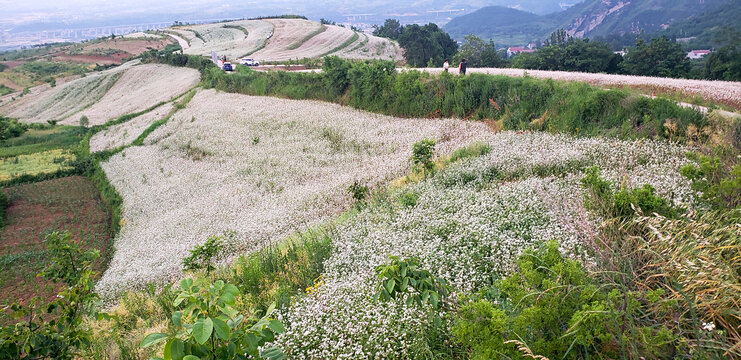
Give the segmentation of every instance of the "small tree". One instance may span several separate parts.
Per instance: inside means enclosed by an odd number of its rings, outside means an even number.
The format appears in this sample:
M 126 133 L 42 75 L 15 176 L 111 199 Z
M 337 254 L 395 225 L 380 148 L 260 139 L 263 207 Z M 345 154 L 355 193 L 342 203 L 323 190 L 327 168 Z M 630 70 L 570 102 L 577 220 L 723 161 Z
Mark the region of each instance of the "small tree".
M 413 154 L 411 158 L 413 165 L 417 168 L 422 170 L 422 171 L 431 173 L 434 172 L 435 166 L 433 159 L 435 147 L 435 140 L 427 138 L 417 142 L 413 146 Z
M 83 114 L 79 121 L 80 126 L 86 128 L 89 124 L 89 120 L 87 116 Z
M 181 260 L 185 271 L 195 271 L 205 269 L 208 274 L 216 268 L 213 264 L 213 259 L 223 248 L 222 238 L 218 236 L 212 236 L 207 239 L 205 244 L 196 246 L 190 251 L 190 255 Z

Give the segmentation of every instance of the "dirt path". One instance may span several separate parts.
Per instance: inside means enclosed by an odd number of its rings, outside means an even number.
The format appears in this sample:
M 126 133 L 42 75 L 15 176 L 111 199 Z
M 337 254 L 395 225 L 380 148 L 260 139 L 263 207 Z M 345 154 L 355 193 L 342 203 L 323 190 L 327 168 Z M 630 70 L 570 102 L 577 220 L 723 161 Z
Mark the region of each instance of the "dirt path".
M 169 33 L 164 33 L 167 35 L 172 38 L 176 40 L 182 48 L 184 50 L 189 48 L 190 46 L 186 40 L 176 35 Z

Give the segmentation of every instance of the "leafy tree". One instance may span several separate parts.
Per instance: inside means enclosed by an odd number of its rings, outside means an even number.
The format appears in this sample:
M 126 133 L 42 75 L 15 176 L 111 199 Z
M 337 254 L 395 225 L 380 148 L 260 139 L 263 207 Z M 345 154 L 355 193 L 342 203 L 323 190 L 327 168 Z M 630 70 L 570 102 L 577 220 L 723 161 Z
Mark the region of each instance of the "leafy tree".
M 432 62 L 436 64 L 442 64 L 444 60 L 450 58 L 455 55 L 458 49 L 457 43 L 445 32 L 435 24 L 431 23 L 423 26 L 416 25 L 416 24 L 405 27 L 398 39 L 399 43 L 405 50 L 405 59 L 409 65 L 417 67 L 424 67 L 432 58 Z
M 436 144 L 435 140 L 426 138 L 413 144 L 413 154 L 411 159 L 414 166 L 426 172 L 432 173 L 435 169 L 435 165 L 433 159 Z
M 50 256 L 50 265 L 39 275 L 56 283 L 68 284 L 53 301 L 40 305 L 42 298 L 31 299 L 30 305 L 13 304 L 6 308 L 18 323 L 0 326 L 0 359 L 68 359 L 79 358 L 78 350 L 89 343 L 91 336 L 88 330 L 83 324 L 83 316 L 87 314 L 94 315 L 94 305 L 99 299 L 93 288 L 93 279 L 95 274 L 90 268 L 99 255 L 97 250 L 86 251 L 70 240 L 70 233 L 52 232 L 45 238 Z
M 514 58 L 513 67 L 530 69 L 571 71 L 616 73 L 622 57 L 613 53 L 609 46 L 605 43 L 583 39 L 579 39 L 568 36 L 565 31 L 562 29 L 551 34 L 550 39 L 545 41 L 545 46 L 534 53 L 521 54 Z
M 677 78 L 686 76 L 690 69 L 690 64 L 685 53 L 679 44 L 672 41 L 663 34 L 662 37 L 653 39 L 649 44 L 639 39 L 634 47 L 629 48 L 620 67 L 625 73 L 633 75 L 669 77 L 673 77 Z
M 142 340 L 140 346 L 144 348 L 165 342 L 164 353 L 164 360 L 182 360 L 200 359 L 204 360 L 227 359 L 244 359 L 251 358 L 260 359 L 281 360 L 287 357 L 278 347 L 264 347 L 266 343 L 275 340 L 275 335 L 285 331 L 282 322 L 269 317 L 274 309 L 274 305 L 269 308 L 265 316 L 251 325 L 234 308 L 240 292 L 237 287 L 220 280 L 212 283 L 206 278 L 195 280 L 187 278 L 182 280 L 173 305 L 177 310 L 172 313 L 171 322 L 174 333 L 151 333 Z
M 497 52 L 494 44 L 491 40 L 487 43 L 482 39 L 474 35 L 468 35 L 464 37 L 464 42 L 461 46 L 455 58 L 457 62 L 464 58 L 466 59 L 470 67 L 500 67 L 503 63 L 502 59 Z
M 727 45 L 711 53 L 706 60 L 705 65 L 705 77 L 714 80 L 741 81 L 741 55 L 740 46 L 732 45 Z
M 404 28 L 397 19 L 386 19 L 383 26 L 378 27 L 376 26 L 373 32 L 373 35 L 381 37 L 390 38 L 388 39 L 398 40 Z
M 89 119 L 87 116 L 83 115 L 82 115 L 79 121 L 80 126 L 83 127 L 87 127 L 89 124 Z

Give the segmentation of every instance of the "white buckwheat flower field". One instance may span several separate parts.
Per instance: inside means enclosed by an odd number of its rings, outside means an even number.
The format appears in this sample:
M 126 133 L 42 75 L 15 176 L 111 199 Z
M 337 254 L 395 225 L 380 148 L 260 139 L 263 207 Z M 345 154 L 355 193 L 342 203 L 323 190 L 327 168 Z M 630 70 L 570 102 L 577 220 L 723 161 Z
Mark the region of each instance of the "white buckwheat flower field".
M 433 177 L 414 184 L 392 186 L 383 200 L 362 210 L 330 230 L 333 252 L 324 264 L 323 284 L 279 314 L 288 330 L 275 341 L 294 358 L 370 358 L 409 352 L 422 337 L 427 319 L 419 307 L 373 301 L 376 267 L 393 255 L 418 258 L 421 266 L 448 280 L 456 294 L 480 288 L 495 275 L 509 274 L 519 253 L 544 240 L 559 239 L 562 252 L 587 261 L 583 245 L 593 239 L 599 221 L 584 208 L 584 191 L 580 181 L 587 167 L 598 166 L 611 183 L 634 187 L 650 184 L 678 206 L 693 207 L 693 191 L 677 170 L 686 163 L 686 147 L 663 141 L 625 141 L 525 132 L 493 133 L 481 123 L 450 119 L 403 119 L 368 113 L 333 104 L 222 93 L 214 90 L 202 90 L 165 124 L 147 137 L 143 146 L 130 147 L 101 165 L 124 200 L 122 228 L 115 242 L 115 256 L 96 288 L 108 299 L 127 289 L 151 282 L 165 283 L 182 277 L 180 260 L 195 245 L 201 244 L 210 236 L 229 232 L 228 253 L 234 255 L 252 252 L 285 239 L 292 234 L 326 223 L 353 205 L 347 189 L 355 181 L 382 192 L 389 182 L 410 171 L 411 144 L 425 138 L 437 139 L 436 152 L 439 156 L 471 143 L 486 143 L 491 151 L 485 155 L 456 162 Z M 109 133 L 118 140 L 121 129 Z M 96 142 L 106 143 L 104 132 Z

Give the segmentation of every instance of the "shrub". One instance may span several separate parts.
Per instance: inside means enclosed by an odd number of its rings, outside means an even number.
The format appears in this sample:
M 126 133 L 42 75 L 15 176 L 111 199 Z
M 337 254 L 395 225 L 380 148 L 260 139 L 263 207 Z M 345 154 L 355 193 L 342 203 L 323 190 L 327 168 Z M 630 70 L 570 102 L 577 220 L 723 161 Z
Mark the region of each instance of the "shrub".
M 176 291 L 176 297 L 172 306 L 182 309 L 172 313 L 171 322 L 174 333 L 153 333 L 146 336 L 139 345 L 144 348 L 164 342 L 164 360 L 195 359 L 243 359 L 248 358 L 277 360 L 286 358 L 282 351 L 275 347 L 264 347 L 266 343 L 275 340 L 275 335 L 284 332 L 284 326 L 280 321 L 270 318 L 273 308 L 269 309 L 265 316 L 250 325 L 234 308 L 236 300 L 240 293 L 237 287 L 219 280 L 213 283 L 205 278 L 195 280 L 188 278 L 180 281 L 180 289 Z
M 657 213 L 664 216 L 675 217 L 678 213 L 677 209 L 673 208 L 666 199 L 662 198 L 656 194 L 655 190 L 651 185 L 645 184 L 642 188 L 628 189 L 623 187 L 617 192 L 613 191 L 611 184 L 602 178 L 598 167 L 591 167 L 586 169 L 586 175 L 581 181 L 589 193 L 586 202 L 592 208 L 597 210 L 601 213 L 612 217 L 621 218 L 628 218 L 634 216 L 635 212 L 633 206 L 645 213 L 650 214 Z
M 93 291 L 93 279 L 95 274 L 91 269 L 91 264 L 98 256 L 97 250 L 85 251 L 76 244 L 70 241 L 69 233 L 54 232 L 46 236 L 50 257 L 50 265 L 40 275 L 50 280 L 67 284 L 55 299 L 42 305 L 42 298 L 31 299 L 30 305 L 13 304 L 5 309 L 12 311 L 12 316 L 18 323 L 0 326 L 0 359 L 75 359 L 80 348 L 89 344 L 91 335 L 82 322 L 84 314 L 95 315 L 94 306 L 99 297 Z
M 369 190 L 367 186 L 361 184 L 357 181 L 356 181 L 348 187 L 348 191 L 356 202 L 360 202 L 366 199 L 369 194 Z
M 413 144 L 412 155 L 411 160 L 413 165 L 418 169 L 426 173 L 430 173 L 434 172 L 435 166 L 433 159 L 435 148 L 435 141 L 431 139 L 424 139 Z
M 700 156 L 692 155 L 693 158 L 699 162 L 699 167 L 693 164 L 685 165 L 681 170 L 681 174 L 691 180 L 693 189 L 702 193 L 701 198 L 714 207 L 719 208 L 733 209 L 741 206 L 741 164 L 736 164 L 729 169 L 724 165 L 719 157 L 715 156 Z
M 195 271 L 204 269 L 208 274 L 215 269 L 213 262 L 214 258 L 220 253 L 224 246 L 221 237 L 211 235 L 203 245 L 198 245 L 190 250 L 190 255 L 182 259 L 182 263 L 185 271 Z
M 5 224 L 6 218 L 6 211 L 9 204 L 9 201 L 4 191 L 0 190 L 0 228 L 2 228 L 6 223 Z
M 430 272 L 420 268 L 418 261 L 415 259 L 402 259 L 395 256 L 391 256 L 388 263 L 377 266 L 376 269 L 380 281 L 377 287 L 376 298 L 382 301 L 389 301 L 393 299 L 404 300 L 407 306 L 414 304 L 421 306 L 429 303 L 433 308 L 437 308 L 441 305 L 441 301 L 450 293 L 450 289 L 445 279 L 432 276 Z
M 88 127 L 89 123 L 89 120 L 87 116 L 83 115 L 82 115 L 79 121 L 79 125 L 84 128 Z

